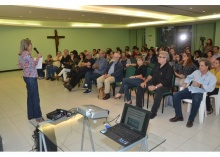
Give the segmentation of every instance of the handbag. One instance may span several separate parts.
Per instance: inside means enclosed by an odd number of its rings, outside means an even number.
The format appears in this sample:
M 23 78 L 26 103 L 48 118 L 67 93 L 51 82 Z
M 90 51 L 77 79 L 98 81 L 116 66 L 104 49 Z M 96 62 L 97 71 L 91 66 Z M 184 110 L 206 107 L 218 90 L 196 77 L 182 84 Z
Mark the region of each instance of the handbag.
M 80 72 L 80 67 L 78 66 L 72 66 L 72 70 L 71 68 L 72 71 L 77 73 Z
M 104 87 L 102 87 L 98 89 L 98 97 L 97 95 L 98 99 L 102 99 L 101 100 L 105 97 L 106 94 L 104 92 Z

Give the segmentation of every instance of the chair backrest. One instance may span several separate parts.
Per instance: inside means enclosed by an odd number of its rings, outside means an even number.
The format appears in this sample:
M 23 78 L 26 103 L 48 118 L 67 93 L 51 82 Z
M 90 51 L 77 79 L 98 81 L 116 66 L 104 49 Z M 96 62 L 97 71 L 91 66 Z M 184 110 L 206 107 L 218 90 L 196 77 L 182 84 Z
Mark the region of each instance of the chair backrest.
M 129 78 L 130 76 L 134 76 L 136 68 L 134 66 L 130 66 L 126 68 L 126 73 L 125 78 Z
M 153 68 L 149 66 L 147 66 L 146 71 L 146 76 L 145 77 L 147 78 L 151 72 Z
M 130 58 L 131 63 L 137 63 L 136 59 L 134 58 Z
M 172 83 L 172 93 L 174 91 L 175 83 L 175 78 L 176 78 L 174 73 L 173 72 Z
M 156 63 L 150 63 L 146 66 L 148 66 L 152 68 L 154 68 L 155 64 Z

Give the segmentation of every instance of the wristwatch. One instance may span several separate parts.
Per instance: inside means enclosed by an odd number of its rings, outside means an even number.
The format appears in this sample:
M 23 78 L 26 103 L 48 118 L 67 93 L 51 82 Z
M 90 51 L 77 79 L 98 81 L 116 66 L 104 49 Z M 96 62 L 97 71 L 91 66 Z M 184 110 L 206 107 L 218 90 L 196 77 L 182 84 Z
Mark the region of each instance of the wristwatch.
M 202 84 L 200 84 L 199 87 L 200 89 L 202 86 Z
M 156 89 L 159 87 L 155 86 L 155 90 Z

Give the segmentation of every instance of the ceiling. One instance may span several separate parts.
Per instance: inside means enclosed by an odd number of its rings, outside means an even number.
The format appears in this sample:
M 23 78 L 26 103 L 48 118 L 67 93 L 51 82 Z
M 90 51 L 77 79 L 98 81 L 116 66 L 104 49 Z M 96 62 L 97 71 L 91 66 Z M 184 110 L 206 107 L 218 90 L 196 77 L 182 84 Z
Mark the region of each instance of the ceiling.
M 157 26 L 187 24 L 195 23 L 220 20 L 220 5 L 78 5 L 74 6 L 66 5 L 55 5 L 51 6 L 47 5 L 0 5 L 0 25 L 27 26 L 39 27 L 64 28 L 80 27 L 84 27 L 113 28 L 133 28 L 149 26 Z

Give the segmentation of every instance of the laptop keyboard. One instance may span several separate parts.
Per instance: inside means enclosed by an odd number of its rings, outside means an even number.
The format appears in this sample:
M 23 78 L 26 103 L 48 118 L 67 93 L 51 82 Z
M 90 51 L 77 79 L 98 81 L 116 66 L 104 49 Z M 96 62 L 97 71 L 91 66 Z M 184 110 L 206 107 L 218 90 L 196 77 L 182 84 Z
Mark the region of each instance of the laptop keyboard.
M 109 130 L 110 130 L 124 139 L 126 139 L 128 141 L 132 141 L 137 139 L 138 138 L 142 138 L 142 136 L 136 133 L 132 130 L 130 130 L 126 128 L 119 125 L 115 125 L 114 127 L 109 128 Z

